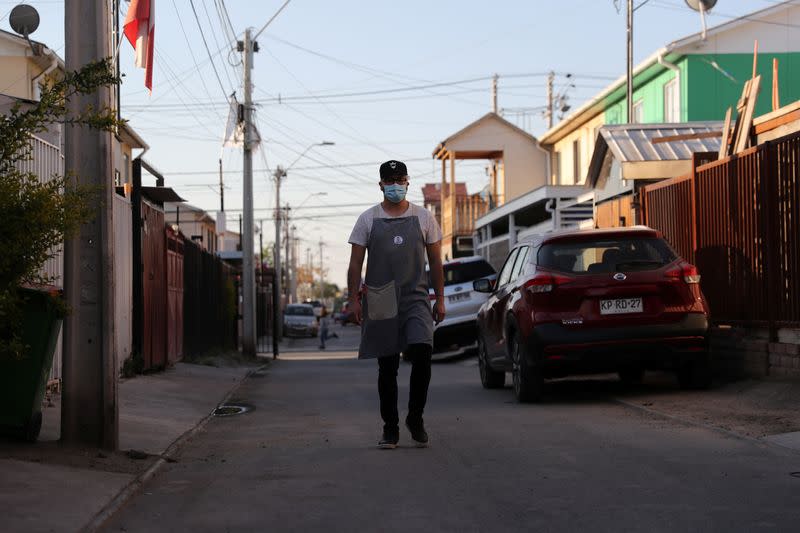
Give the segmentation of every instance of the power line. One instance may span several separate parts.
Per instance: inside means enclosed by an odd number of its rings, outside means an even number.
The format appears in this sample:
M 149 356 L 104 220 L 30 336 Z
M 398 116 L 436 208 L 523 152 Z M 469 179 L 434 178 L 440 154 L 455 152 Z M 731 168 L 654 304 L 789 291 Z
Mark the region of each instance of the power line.
M 338 168 L 366 166 L 377 166 L 383 162 L 359 162 L 357 163 L 335 164 L 326 164 L 315 166 L 294 167 L 291 172 L 306 170 L 333 169 Z M 178 171 L 174 172 L 161 170 L 164 175 L 200 175 L 209 174 L 218 175 L 219 170 L 209 171 Z M 404 162 L 428 161 L 432 158 L 415 158 L 405 159 Z M 269 168 L 253 169 L 254 172 L 269 172 Z M 241 173 L 241 170 L 231 170 L 222 172 L 226 173 Z
M 216 77 L 224 97 L 227 97 L 228 93 L 225 89 L 223 85 L 215 64 L 212 58 L 212 55 L 206 39 L 194 4 L 194 0 L 190 0 L 190 4 L 203 42 Z
M 217 47 L 220 47 L 217 37 L 217 33 L 211 20 L 211 18 L 207 8 L 206 0 L 200 0 L 201 4 L 206 15 L 214 42 Z M 236 85 L 232 82 L 227 68 L 223 68 L 223 72 L 224 72 L 228 81 L 230 87 L 235 87 Z M 224 24 L 223 27 L 223 32 L 224 30 Z
M 220 16 L 223 21 L 223 27 L 224 27 L 230 43 L 236 40 L 236 32 L 233 26 L 224 0 L 215 0 L 215 4 L 220 12 Z M 228 22 L 226 27 L 225 22 Z M 229 28 L 230 32 L 227 32 Z
M 199 73 L 199 67 L 195 56 L 193 52 L 193 48 L 190 43 L 183 24 L 181 15 L 174 0 L 172 0 L 172 4 L 177 16 L 178 21 L 183 35 L 192 59 L 196 69 Z M 213 98 L 206 84 L 204 77 L 200 75 L 200 80 L 203 87 L 209 99 Z M 218 116 L 222 119 L 221 115 L 218 112 Z

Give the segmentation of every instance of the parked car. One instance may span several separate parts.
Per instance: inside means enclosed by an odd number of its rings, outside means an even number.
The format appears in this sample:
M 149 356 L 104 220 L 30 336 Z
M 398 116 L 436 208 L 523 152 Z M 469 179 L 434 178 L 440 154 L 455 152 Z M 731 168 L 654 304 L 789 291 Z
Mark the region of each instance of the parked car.
M 700 276 L 696 267 L 679 257 L 656 230 L 640 227 L 572 231 L 550 234 L 529 242 L 522 242 L 510 251 L 494 285 L 486 279 L 474 282 L 475 290 L 491 294 L 478 313 L 479 337 L 479 367 L 482 384 L 487 388 L 503 387 L 507 370 L 512 373 L 515 396 L 521 401 L 538 401 L 542 398 L 544 379 L 577 374 L 618 372 L 621 379 L 628 382 L 640 381 L 646 369 L 670 369 L 676 371 L 681 388 L 707 388 L 710 384 L 710 361 L 708 347 L 708 306 L 699 286 Z
M 446 319 L 434 327 L 434 356 L 439 358 L 455 356 L 477 348 L 477 312 L 489 296 L 473 290 L 473 281 L 479 279 L 493 280 L 497 277 L 494 268 L 480 256 L 472 256 L 448 261 L 443 264 L 444 278 L 444 291 L 446 310 Z M 436 298 L 432 288 L 429 293 L 432 301 Z
M 303 302 L 312 306 L 315 317 L 320 318 L 323 305 L 319 300 L 314 300 L 308 299 Z
M 284 310 L 283 327 L 283 333 L 284 337 L 295 336 L 307 336 L 316 337 L 318 333 L 318 321 L 314 314 L 314 309 L 312 305 L 308 304 L 288 304 Z

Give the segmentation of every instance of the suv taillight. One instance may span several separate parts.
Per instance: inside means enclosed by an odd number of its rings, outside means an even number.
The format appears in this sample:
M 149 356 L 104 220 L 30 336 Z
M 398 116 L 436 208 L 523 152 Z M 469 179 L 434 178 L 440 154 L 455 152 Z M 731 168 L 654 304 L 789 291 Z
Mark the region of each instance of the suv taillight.
M 683 279 L 684 282 L 688 284 L 699 284 L 701 277 L 696 266 L 688 263 L 681 263 L 674 268 L 667 271 L 665 274 L 668 278 L 676 279 Z
M 540 293 L 548 293 L 558 286 L 572 281 L 572 279 L 568 277 L 555 274 L 541 273 L 536 275 L 524 284 L 524 288 L 530 292 L 535 294 Z

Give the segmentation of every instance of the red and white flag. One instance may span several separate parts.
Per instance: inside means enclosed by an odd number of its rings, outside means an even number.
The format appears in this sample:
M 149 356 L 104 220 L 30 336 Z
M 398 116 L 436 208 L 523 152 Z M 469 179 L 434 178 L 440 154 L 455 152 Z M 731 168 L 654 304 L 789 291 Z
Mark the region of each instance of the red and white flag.
M 154 49 L 154 6 L 155 0 L 131 0 L 123 26 L 124 34 L 135 50 L 135 66 L 145 69 L 145 86 L 152 92 L 153 53 Z

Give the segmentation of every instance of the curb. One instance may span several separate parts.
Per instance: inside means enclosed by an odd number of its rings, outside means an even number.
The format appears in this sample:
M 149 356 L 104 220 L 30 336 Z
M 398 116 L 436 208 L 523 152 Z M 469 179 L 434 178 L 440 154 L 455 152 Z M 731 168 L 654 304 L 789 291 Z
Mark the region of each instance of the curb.
M 93 533 L 98 531 L 126 504 L 138 493 L 149 480 L 153 478 L 180 448 L 203 428 L 213 416 L 213 410 L 193 427 L 185 432 L 176 439 L 160 455 L 153 465 L 130 482 L 107 503 L 84 527 L 79 530 L 83 533 Z M 270 365 L 266 364 L 250 370 L 232 387 L 217 405 L 227 402 L 246 379 L 256 372 L 262 371 Z
M 749 442 L 762 447 L 773 448 L 794 453 L 795 454 L 800 454 L 800 450 L 788 447 L 769 441 L 759 438 L 752 437 L 719 427 L 704 423 L 690 420 L 673 415 L 621 399 L 613 398 L 614 402 L 626 407 L 655 416 L 679 423 L 686 426 L 702 428 L 729 437 Z

